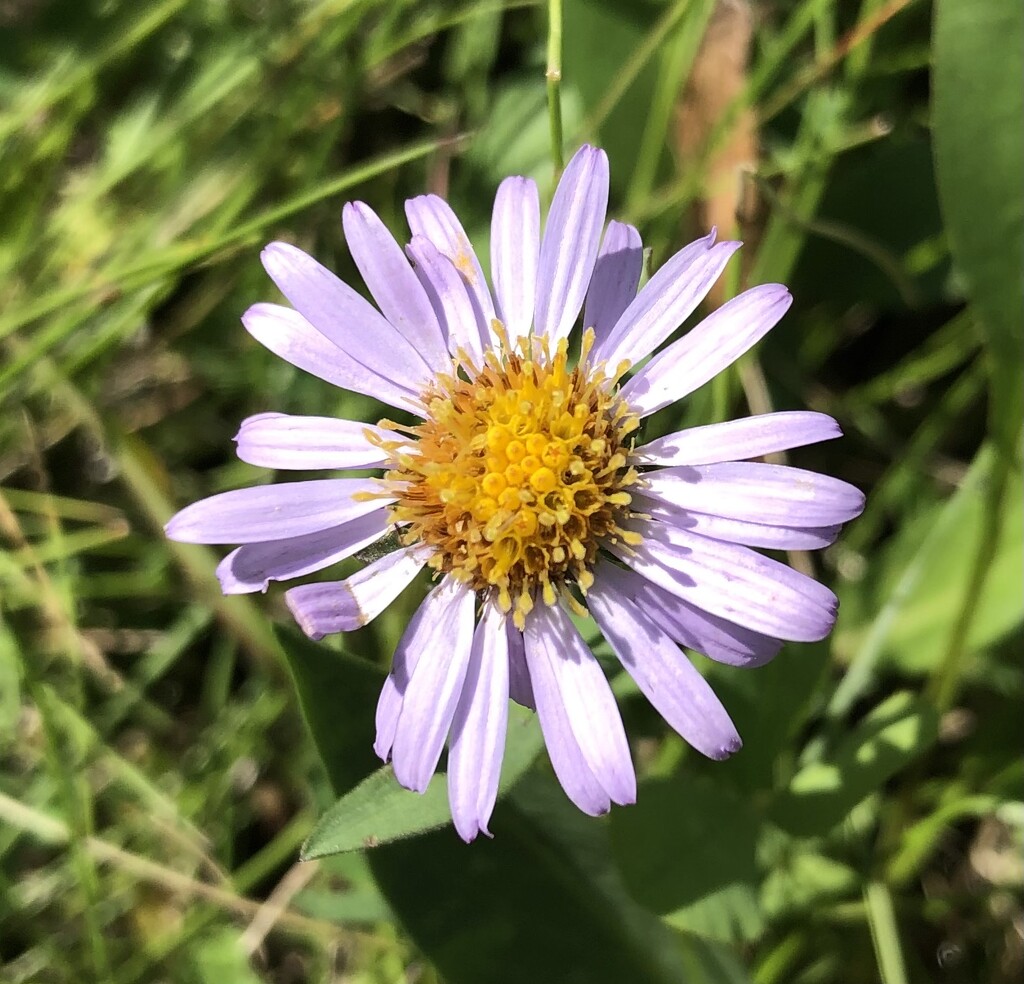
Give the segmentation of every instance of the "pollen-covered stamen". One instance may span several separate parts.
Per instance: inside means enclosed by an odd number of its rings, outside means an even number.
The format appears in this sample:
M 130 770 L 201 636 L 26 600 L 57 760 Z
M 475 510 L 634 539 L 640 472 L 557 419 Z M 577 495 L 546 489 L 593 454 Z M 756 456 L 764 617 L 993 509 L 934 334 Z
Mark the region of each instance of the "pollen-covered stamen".
M 567 583 L 575 583 L 584 594 L 594 580 L 590 571 L 602 542 L 631 541 L 636 537 L 619 526 L 629 517 L 630 487 L 638 477 L 626 461 L 632 447 L 627 438 L 639 422 L 614 391 L 614 383 L 626 366 L 606 378 L 604 367 L 587 364 L 594 332 L 586 332 L 578 367 L 569 369 L 566 340 L 560 341 L 553 356 L 544 340 L 521 339 L 509 346 L 502 325 L 495 323 L 495 331 L 505 344 L 500 351 L 488 351 L 481 369 L 471 368 L 464 379 L 457 375 L 441 377 L 424 398 L 426 422 L 406 431 L 416 438 L 414 450 L 407 445 L 388 449 L 393 462 L 384 484 L 397 501 L 391 508 L 397 523 L 406 524 L 405 543 L 421 542 L 436 548 L 430 564 L 481 591 L 492 590 L 504 611 L 515 609 L 515 622 L 521 627 L 537 596 L 550 606 Z

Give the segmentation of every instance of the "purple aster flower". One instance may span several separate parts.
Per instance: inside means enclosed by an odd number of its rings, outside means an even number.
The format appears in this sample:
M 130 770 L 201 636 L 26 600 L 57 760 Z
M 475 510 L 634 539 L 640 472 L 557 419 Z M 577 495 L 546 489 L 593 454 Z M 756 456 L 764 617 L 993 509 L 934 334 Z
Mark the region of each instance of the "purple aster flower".
M 445 201 L 428 194 L 406 203 L 412 238 L 404 251 L 370 208 L 353 202 L 342 212 L 346 238 L 376 308 L 304 252 L 274 242 L 263 251 L 264 267 L 293 307 L 257 303 L 242 318 L 248 331 L 275 354 L 333 384 L 378 399 L 418 418 L 413 426 L 267 413 L 246 419 L 236 439 L 242 460 L 274 469 L 383 469 L 381 477 L 293 482 L 224 492 L 184 508 L 166 527 L 169 537 L 186 542 L 240 544 L 217 568 L 224 592 L 245 593 L 320 570 L 394 533 L 401 544 L 344 581 L 306 584 L 287 591 L 286 601 L 302 629 L 314 639 L 367 625 L 426 567 L 436 581 L 400 640 L 378 704 L 375 749 L 405 787 L 424 791 L 448 742 L 448 782 L 454 826 L 467 842 L 486 830 L 497 792 L 510 698 L 536 710 L 555 772 L 572 802 L 593 816 L 635 800 L 636 781 L 626 736 L 605 675 L 568 614 L 590 615 L 649 701 L 695 749 L 716 760 L 735 752 L 742 743 L 728 714 L 680 645 L 735 666 L 759 666 L 775 656 L 783 640 L 821 640 L 833 626 L 838 602 L 829 588 L 750 548 L 807 550 L 826 546 L 863 507 L 863 495 L 849 484 L 808 471 L 748 459 L 838 437 L 837 422 L 818 412 L 779 412 L 684 430 L 646 443 L 638 436 L 645 417 L 689 395 L 741 356 L 776 324 L 792 302 L 784 285 L 756 286 L 726 303 L 675 342 L 663 344 L 696 309 L 740 243 L 715 241 L 715 232 L 677 252 L 638 293 L 643 250 L 636 228 L 606 219 L 609 168 L 603 151 L 585 145 L 572 159 L 558 185 L 542 235 L 537 187 L 529 178 L 510 177 L 497 189 L 491 229 L 492 291 L 460 222 Z M 583 309 L 579 360 L 568 358 L 568 339 Z

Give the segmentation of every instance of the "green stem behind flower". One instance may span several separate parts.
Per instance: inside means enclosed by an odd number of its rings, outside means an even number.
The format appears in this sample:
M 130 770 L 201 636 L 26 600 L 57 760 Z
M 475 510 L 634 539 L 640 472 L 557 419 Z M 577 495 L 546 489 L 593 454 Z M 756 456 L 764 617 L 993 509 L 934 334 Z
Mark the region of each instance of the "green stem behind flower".
M 561 68 L 562 48 L 562 0 L 549 0 L 548 6 L 549 16 L 546 76 L 551 139 L 552 158 L 557 177 L 564 167 L 563 148 L 563 135 L 560 91 L 562 72 Z

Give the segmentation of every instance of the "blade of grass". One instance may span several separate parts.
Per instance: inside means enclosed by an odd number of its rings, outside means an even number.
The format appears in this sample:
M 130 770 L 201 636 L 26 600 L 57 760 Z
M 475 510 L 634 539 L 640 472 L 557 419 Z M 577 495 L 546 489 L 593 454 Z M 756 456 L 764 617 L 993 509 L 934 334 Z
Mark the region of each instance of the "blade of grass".
M 866 911 L 882 984 L 908 984 L 905 962 L 900 942 L 891 892 L 886 885 L 878 881 L 871 881 L 865 886 L 864 895 Z

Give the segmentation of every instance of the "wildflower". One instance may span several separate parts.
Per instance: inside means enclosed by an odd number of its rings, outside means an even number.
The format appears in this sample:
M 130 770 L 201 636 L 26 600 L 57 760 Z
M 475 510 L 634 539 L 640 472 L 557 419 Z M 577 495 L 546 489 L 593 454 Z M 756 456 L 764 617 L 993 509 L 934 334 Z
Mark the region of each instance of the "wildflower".
M 412 238 L 404 252 L 376 215 L 361 202 L 346 205 L 342 219 L 349 247 L 377 308 L 296 247 L 277 242 L 264 249 L 264 267 L 293 307 L 257 303 L 242 317 L 247 330 L 275 354 L 337 386 L 376 398 L 417 418 L 413 425 L 264 413 L 244 421 L 236 441 L 242 460 L 274 469 L 383 469 L 382 477 L 293 482 L 225 492 L 188 506 L 167 524 L 170 538 L 197 543 L 241 543 L 217 568 L 225 593 L 250 592 L 323 569 L 395 533 L 400 545 L 344 581 L 294 586 L 284 597 L 302 629 L 314 639 L 363 626 L 379 615 L 425 567 L 436 580 L 400 640 L 377 708 L 375 749 L 405 787 L 424 791 L 448 742 L 448 782 L 454 825 L 466 841 L 485 831 L 496 797 L 510 698 L 536 709 L 554 770 L 569 797 L 589 815 L 635 801 L 636 780 L 622 723 L 604 673 L 569 616 L 589 614 L 648 700 L 695 749 L 716 760 L 735 752 L 742 743 L 725 709 L 679 646 L 735 666 L 757 666 L 774 657 L 783 640 L 811 641 L 829 633 L 838 604 L 831 590 L 750 547 L 805 550 L 824 547 L 863 506 L 862 494 L 844 482 L 796 468 L 746 460 L 840 436 L 836 421 L 818 412 L 780 412 L 683 430 L 645 443 L 639 435 L 643 419 L 693 392 L 742 355 L 776 324 L 792 302 L 786 287 L 769 283 L 741 293 L 670 345 L 662 344 L 693 313 L 740 244 L 716 241 L 714 232 L 675 254 L 638 293 L 643 251 L 636 228 L 606 219 L 608 159 L 587 145 L 574 156 L 558 185 L 542 236 L 537 186 L 525 177 L 508 177 L 497 190 L 491 230 L 492 292 L 460 222 L 444 200 L 427 194 L 406 203 Z M 583 309 L 579 358 L 570 358 L 569 337 Z

